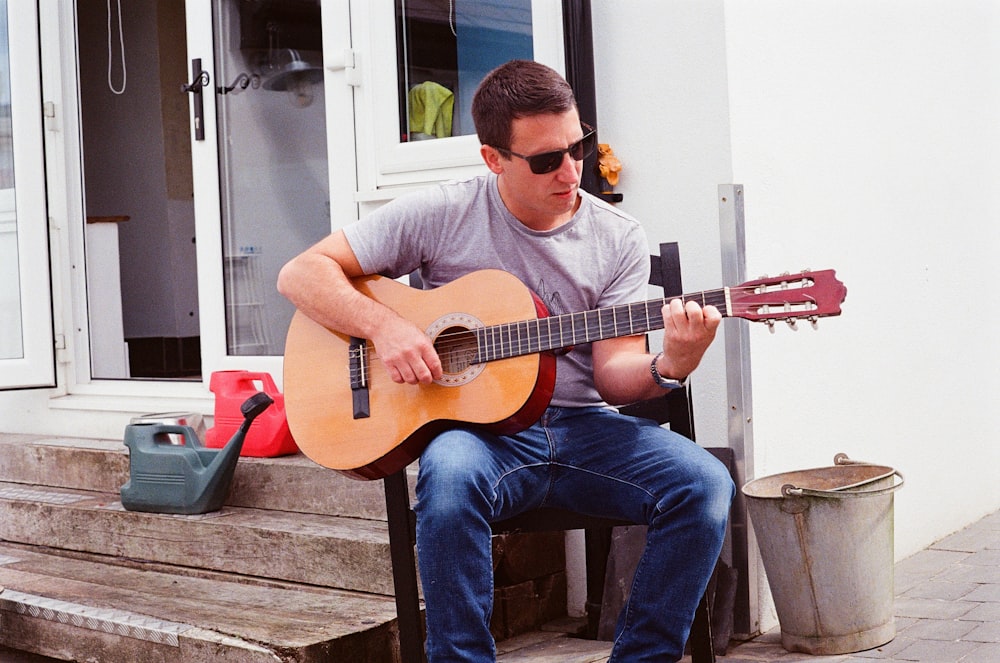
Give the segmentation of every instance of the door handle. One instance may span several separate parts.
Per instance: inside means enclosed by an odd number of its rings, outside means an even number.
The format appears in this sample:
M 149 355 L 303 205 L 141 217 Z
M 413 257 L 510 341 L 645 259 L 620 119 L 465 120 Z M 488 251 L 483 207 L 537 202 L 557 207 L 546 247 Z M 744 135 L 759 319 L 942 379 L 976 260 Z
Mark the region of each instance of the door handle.
M 195 58 L 191 60 L 192 74 L 192 83 L 181 85 L 181 91 L 193 94 L 193 105 L 195 140 L 199 141 L 204 140 L 204 120 L 203 97 L 203 88 L 210 83 L 210 76 L 201 66 L 202 58 Z

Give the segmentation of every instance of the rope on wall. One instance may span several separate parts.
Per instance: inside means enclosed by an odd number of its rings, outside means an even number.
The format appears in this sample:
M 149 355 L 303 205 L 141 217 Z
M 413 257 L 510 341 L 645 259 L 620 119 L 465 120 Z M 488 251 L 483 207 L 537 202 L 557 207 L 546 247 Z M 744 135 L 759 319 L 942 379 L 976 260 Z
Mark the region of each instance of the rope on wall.
M 122 23 L 121 0 L 117 0 L 118 28 L 121 58 L 122 74 L 121 89 L 116 89 L 112 81 L 112 13 L 111 0 L 107 0 L 107 7 L 108 56 L 108 85 L 111 92 L 116 95 L 120 95 L 124 93 L 127 85 L 127 75 L 125 57 L 124 39 L 122 27 Z

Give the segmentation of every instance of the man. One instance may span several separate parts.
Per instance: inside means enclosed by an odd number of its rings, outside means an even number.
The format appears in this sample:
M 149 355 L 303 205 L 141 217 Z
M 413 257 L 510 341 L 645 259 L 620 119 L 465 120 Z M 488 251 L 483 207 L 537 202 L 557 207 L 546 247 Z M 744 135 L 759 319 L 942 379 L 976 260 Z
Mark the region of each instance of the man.
M 520 434 L 499 436 L 459 425 L 433 438 L 420 457 L 417 490 L 417 548 L 427 616 L 428 661 L 494 661 L 495 647 L 489 629 L 493 600 L 490 523 L 544 505 L 649 524 L 647 543 L 617 627 L 611 661 L 676 661 L 681 657 L 693 615 L 720 552 L 734 487 L 726 469 L 696 444 L 649 421 L 620 415 L 607 406 L 657 397 L 695 370 L 715 334 L 722 316 L 714 307 L 674 301 L 663 308 L 665 325 L 662 353 L 648 354 L 643 336 L 609 339 L 577 347 L 558 357 L 555 393 L 541 420 Z M 596 144 L 595 132 L 581 123 L 571 88 L 560 75 L 539 63 L 518 60 L 502 65 L 487 75 L 474 96 L 472 112 L 489 175 L 430 187 L 388 204 L 361 221 L 331 235 L 289 262 L 279 274 L 278 289 L 307 315 L 330 328 L 372 341 L 393 381 L 424 385 L 442 376 L 442 364 L 425 330 L 354 290 L 350 278 L 378 272 L 395 278 L 418 269 L 426 287 L 438 287 L 476 269 L 495 268 L 513 273 L 540 296 L 554 315 L 644 300 L 649 270 L 647 239 L 637 221 L 579 189 L 583 160 Z

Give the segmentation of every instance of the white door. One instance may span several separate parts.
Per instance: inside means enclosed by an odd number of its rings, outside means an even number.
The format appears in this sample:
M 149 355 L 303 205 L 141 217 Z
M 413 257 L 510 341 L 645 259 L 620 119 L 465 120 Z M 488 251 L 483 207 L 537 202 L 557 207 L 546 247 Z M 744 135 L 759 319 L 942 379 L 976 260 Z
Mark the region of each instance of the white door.
M 48 257 L 48 221 L 45 203 L 38 35 L 36 4 L 25 0 L 0 0 L 0 388 L 51 386 L 55 384 L 54 349 Z
M 341 4 L 313 0 L 192 0 L 185 2 L 77 0 L 75 20 L 78 41 L 87 244 L 89 335 L 77 345 L 90 349 L 90 389 L 136 391 L 135 380 L 180 382 L 207 382 L 213 371 L 231 369 L 265 370 L 280 380 L 284 335 L 294 309 L 274 288 L 280 265 L 330 231 L 330 181 L 327 165 L 322 12 Z M 106 381 L 131 380 L 131 384 L 117 385 Z
M 199 75 L 209 84 L 191 95 L 192 147 L 203 373 L 236 368 L 266 370 L 279 379 L 284 338 L 294 308 L 275 289 L 278 270 L 288 259 L 331 232 L 330 183 L 327 146 L 323 14 L 339 3 L 321 3 L 310 0 L 284 0 L 280 2 L 247 2 L 240 0 L 187 3 L 187 39 L 192 81 Z
M 90 348 L 91 390 L 136 392 L 135 379 L 172 381 L 207 382 L 213 370 L 238 369 L 267 371 L 280 380 L 284 338 L 293 308 L 274 288 L 279 268 L 291 257 L 380 202 L 411 186 L 482 171 L 476 140 L 462 110 L 454 114 L 453 136 L 440 140 L 400 140 L 401 119 L 408 111 L 406 89 L 430 63 L 397 56 L 397 43 L 440 50 L 460 68 L 442 80 L 456 88 L 458 109 L 466 108 L 470 90 L 493 60 L 529 56 L 563 66 L 559 4 L 553 0 L 521 0 L 504 3 L 471 2 L 452 12 L 447 2 L 327 0 L 190 0 L 186 2 L 76 0 L 76 28 L 78 32 L 87 219 L 116 222 L 119 273 L 105 279 L 121 286 L 110 297 L 121 302 L 121 313 L 95 303 L 108 287 L 90 287 L 90 336 L 76 345 Z M 96 274 L 107 261 L 90 259 L 97 242 L 88 247 L 88 274 Z M 167 362 L 174 357 L 180 365 L 143 365 L 148 359 Z M 433 36 L 442 30 L 453 38 L 438 44 Z M 126 353 L 125 367 L 113 366 Z M 129 379 L 125 385 L 102 382 Z

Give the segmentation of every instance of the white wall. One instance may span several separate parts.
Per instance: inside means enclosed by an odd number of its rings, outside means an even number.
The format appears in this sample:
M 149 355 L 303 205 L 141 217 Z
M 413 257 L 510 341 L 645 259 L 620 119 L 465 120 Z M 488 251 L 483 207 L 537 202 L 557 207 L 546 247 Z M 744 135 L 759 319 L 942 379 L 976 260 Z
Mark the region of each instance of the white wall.
M 717 287 L 720 271 L 717 184 L 735 182 L 745 186 L 748 275 L 833 267 L 849 289 L 843 315 L 794 332 L 781 326 L 772 337 L 762 325 L 751 325 L 754 456 L 748 462 L 757 476 L 830 464 L 836 452 L 900 468 L 907 483 L 896 495 L 896 558 L 905 557 L 1000 507 L 998 425 L 992 415 L 998 395 L 998 351 L 989 338 L 999 316 L 978 291 L 988 287 L 998 246 L 998 204 L 991 192 L 998 175 L 998 4 L 992 2 L 760 0 L 595 2 L 593 14 L 600 140 L 610 143 L 623 163 L 621 208 L 641 219 L 652 241 L 680 240 L 686 290 Z M 713 445 L 726 438 L 725 358 L 718 342 L 695 378 L 698 441 Z
M 891 1 L 731 0 L 725 4 L 734 180 L 745 185 L 749 273 L 833 267 L 849 288 L 842 317 L 820 322 L 819 332 L 779 330 L 773 338 L 757 327 L 751 336 L 757 475 L 829 464 L 836 452 L 897 467 L 906 474 L 906 486 L 895 495 L 896 555 L 900 559 L 1000 507 L 998 425 L 995 413 L 998 396 L 997 314 L 987 295 L 997 248 L 1000 204 L 993 193 L 998 176 L 999 4 L 986 0 Z
M 658 0 L 619 2 L 596 0 L 592 5 L 599 132 L 599 142 L 610 144 L 623 165 L 618 191 L 625 197 L 618 207 L 638 218 L 646 230 L 653 253 L 660 242 L 679 241 L 685 292 L 721 287 L 717 184 L 732 182 L 726 83 L 725 35 L 721 0 L 687 0 L 669 3 Z M 704 446 L 727 446 L 725 365 L 722 342 L 715 343 L 692 382 L 695 399 L 696 434 Z

